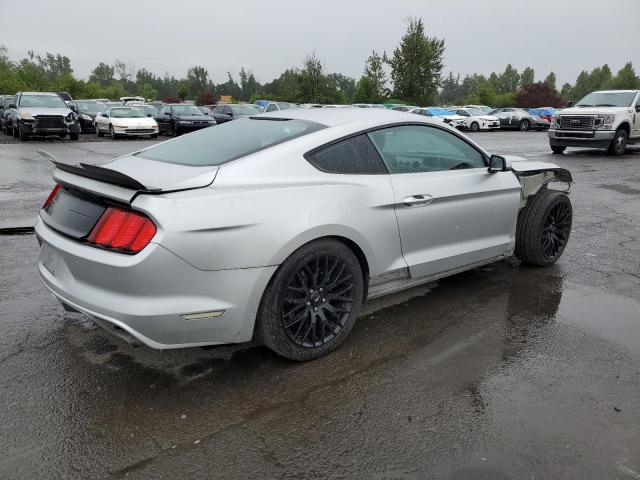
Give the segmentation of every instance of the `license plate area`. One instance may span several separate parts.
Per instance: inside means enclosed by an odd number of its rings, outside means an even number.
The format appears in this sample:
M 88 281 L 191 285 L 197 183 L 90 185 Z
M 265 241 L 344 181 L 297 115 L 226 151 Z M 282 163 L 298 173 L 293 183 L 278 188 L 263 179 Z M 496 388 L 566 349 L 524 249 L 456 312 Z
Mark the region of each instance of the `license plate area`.
M 44 241 L 41 246 L 40 254 L 39 259 L 43 266 L 51 275 L 55 276 L 60 264 L 61 259 L 59 254 L 51 247 Z

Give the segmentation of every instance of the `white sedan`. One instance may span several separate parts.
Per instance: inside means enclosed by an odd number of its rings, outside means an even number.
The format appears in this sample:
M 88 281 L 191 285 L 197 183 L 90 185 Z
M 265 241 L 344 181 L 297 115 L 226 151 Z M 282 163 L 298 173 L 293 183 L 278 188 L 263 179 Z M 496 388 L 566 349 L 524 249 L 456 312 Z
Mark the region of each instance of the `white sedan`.
M 155 119 L 137 108 L 123 106 L 119 107 L 110 107 L 99 113 L 95 119 L 95 129 L 97 137 L 103 137 L 105 133 L 108 133 L 112 139 L 122 136 L 148 136 L 151 138 L 157 138 L 158 134 L 158 125 Z
M 473 131 L 499 129 L 500 127 L 500 122 L 498 117 L 485 114 L 479 109 L 471 107 L 461 108 L 452 110 L 450 111 L 464 118 L 463 122 L 461 122 L 461 128 L 469 129 Z

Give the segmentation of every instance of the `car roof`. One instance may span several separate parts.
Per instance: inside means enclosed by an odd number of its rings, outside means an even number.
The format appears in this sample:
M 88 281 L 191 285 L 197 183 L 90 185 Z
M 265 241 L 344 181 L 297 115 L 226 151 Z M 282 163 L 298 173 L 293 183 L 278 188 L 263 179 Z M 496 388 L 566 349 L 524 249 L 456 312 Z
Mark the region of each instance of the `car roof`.
M 311 109 L 293 109 L 281 111 L 265 113 L 255 116 L 258 117 L 266 117 L 303 120 L 309 121 L 324 125 L 328 127 L 375 119 L 385 122 L 405 122 L 410 121 L 411 117 L 408 117 L 406 112 L 387 109 L 365 109 L 354 107 L 348 108 L 333 108 Z
M 33 95 L 54 96 L 59 97 L 61 96 L 57 93 L 53 92 L 19 92 L 23 95 Z

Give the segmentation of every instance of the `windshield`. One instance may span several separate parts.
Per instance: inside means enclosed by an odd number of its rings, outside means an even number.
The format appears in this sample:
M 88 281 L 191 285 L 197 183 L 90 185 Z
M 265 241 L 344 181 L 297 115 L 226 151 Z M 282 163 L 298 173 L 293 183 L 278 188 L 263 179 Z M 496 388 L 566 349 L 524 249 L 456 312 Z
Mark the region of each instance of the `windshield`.
M 105 107 L 105 105 L 101 103 L 93 101 L 77 101 L 77 107 L 80 112 L 95 113 L 101 112 Z
M 586 96 L 575 105 L 578 107 L 606 106 L 615 107 L 627 107 L 631 105 L 635 96 L 635 92 L 593 92 Z
M 196 116 L 194 115 L 202 116 L 203 114 L 199 109 L 192 105 L 173 105 L 171 108 L 173 114 L 180 115 L 189 115 Z
M 275 120 L 243 118 L 236 121 L 224 123 L 213 128 L 204 129 L 155 146 L 135 154 L 143 158 L 176 164 L 196 166 L 218 165 L 254 153 L 272 146 L 319 130 L 326 127 L 312 122 L 297 120 Z
M 295 108 L 295 105 L 288 103 L 278 103 L 280 110 L 291 109 L 291 108 Z
M 471 116 L 480 116 L 485 114 L 484 112 L 479 109 L 475 108 L 468 108 L 467 111 Z
M 255 115 L 260 113 L 257 108 L 250 106 L 246 105 L 243 105 L 239 106 L 232 106 L 230 107 L 233 112 L 234 115 L 245 116 L 251 115 Z
M 111 110 L 110 115 L 114 118 L 135 118 L 144 117 L 147 115 L 139 110 L 132 108 L 115 108 Z
M 19 102 L 19 107 L 30 107 L 53 108 L 68 108 L 66 103 L 58 96 L 54 95 L 21 95 Z
M 137 105 L 139 106 L 135 106 L 135 109 L 139 110 L 145 114 L 149 114 L 153 115 L 157 114 L 158 110 L 154 107 L 149 105 Z
M 430 109 L 426 109 L 435 116 L 442 117 L 451 116 L 455 115 L 453 113 L 447 110 L 440 108 L 428 108 Z

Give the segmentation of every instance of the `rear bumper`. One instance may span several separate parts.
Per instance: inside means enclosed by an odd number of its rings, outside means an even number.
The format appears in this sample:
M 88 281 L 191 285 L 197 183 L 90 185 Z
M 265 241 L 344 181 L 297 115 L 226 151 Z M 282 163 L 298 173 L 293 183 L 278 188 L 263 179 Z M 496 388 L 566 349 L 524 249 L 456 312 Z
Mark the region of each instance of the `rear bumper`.
M 604 131 L 598 131 L 588 130 L 584 131 L 564 130 L 551 129 L 548 133 L 550 146 L 580 147 L 607 148 L 615 135 L 615 131 L 610 130 Z
M 262 293 L 276 267 L 268 267 L 212 271 L 199 270 L 158 244 L 150 244 L 137 255 L 124 255 L 91 247 L 56 233 L 38 217 L 35 229 L 42 244 L 38 262 L 38 271 L 44 284 L 60 302 L 92 318 L 112 332 L 119 329 L 149 347 L 160 349 L 243 342 L 251 339 L 257 310 Z M 221 316 L 186 321 L 180 315 L 212 311 L 225 311 Z

